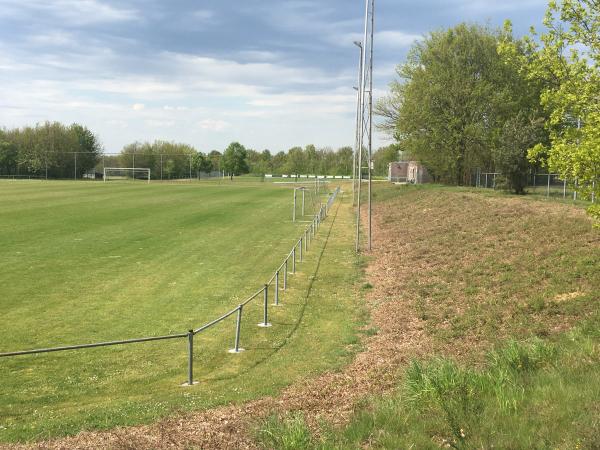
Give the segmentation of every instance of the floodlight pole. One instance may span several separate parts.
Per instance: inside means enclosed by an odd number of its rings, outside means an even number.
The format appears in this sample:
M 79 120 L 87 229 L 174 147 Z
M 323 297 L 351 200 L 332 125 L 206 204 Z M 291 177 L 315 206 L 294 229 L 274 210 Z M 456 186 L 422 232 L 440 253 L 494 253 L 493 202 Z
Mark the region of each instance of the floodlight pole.
M 365 77 L 366 55 L 365 48 L 367 41 L 369 0 L 365 0 L 365 18 L 364 35 L 361 47 L 361 60 L 359 65 L 360 73 L 359 87 L 360 129 L 358 140 L 358 149 L 359 153 L 358 168 L 358 182 L 357 205 L 356 236 L 356 252 L 360 252 L 360 232 L 361 210 L 362 175 L 363 138 L 364 134 L 364 93 Z
M 363 51 L 362 43 L 358 41 L 354 41 L 354 43 L 359 49 L 359 58 L 358 81 L 358 86 L 355 88 L 357 92 L 357 103 L 356 122 L 355 145 L 353 156 L 353 183 L 352 187 L 353 201 L 354 206 L 356 203 L 356 194 L 357 164 L 357 152 L 361 151 L 359 144 L 361 129 L 361 79 L 362 75 Z
M 369 78 L 370 82 L 369 91 L 369 132 L 368 155 L 368 233 L 368 250 L 372 251 L 372 136 L 373 126 L 372 122 L 373 108 L 373 63 L 374 31 L 375 0 L 371 0 L 371 25 L 370 48 L 370 57 Z
M 360 231 L 361 207 L 362 173 L 363 169 L 362 162 L 364 138 L 365 133 L 368 133 L 367 161 L 368 181 L 368 250 L 372 250 L 372 234 L 371 230 L 372 218 L 372 134 L 373 66 L 374 15 L 375 0 L 365 0 L 365 16 L 364 35 L 362 45 L 362 56 L 360 66 L 359 100 L 360 118 L 360 131 L 358 134 L 358 149 L 359 153 L 358 172 L 357 224 L 356 227 L 356 251 L 360 252 Z M 369 95 L 369 102 L 367 107 L 365 96 L 368 91 Z M 369 60 L 367 64 L 367 53 Z M 367 90 L 367 81 L 369 85 Z

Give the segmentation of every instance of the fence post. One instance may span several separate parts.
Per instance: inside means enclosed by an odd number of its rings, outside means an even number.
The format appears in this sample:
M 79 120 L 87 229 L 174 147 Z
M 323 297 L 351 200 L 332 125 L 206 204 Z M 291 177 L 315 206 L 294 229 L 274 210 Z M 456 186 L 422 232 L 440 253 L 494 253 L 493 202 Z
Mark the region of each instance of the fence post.
M 566 187 L 567 185 L 566 178 L 563 182 L 563 198 L 566 198 Z
M 277 306 L 279 306 L 279 270 L 277 270 L 275 276 L 275 301 L 274 305 Z
M 284 292 L 287 288 L 287 282 L 288 268 L 288 264 L 289 256 L 287 257 L 285 261 L 285 266 L 284 275 L 283 286 Z
M 305 190 L 306 189 L 302 188 L 302 214 L 303 218 L 305 214 Z
M 191 387 L 194 383 L 193 378 L 193 358 L 194 336 L 194 331 L 189 329 L 188 334 L 188 381 L 187 385 Z
M 547 197 L 551 196 L 550 195 L 550 184 L 551 174 L 549 173 L 548 172 L 547 189 Z
M 236 323 L 236 331 L 234 347 L 233 349 L 229 350 L 229 353 L 239 353 L 245 350 L 239 347 L 240 338 L 241 324 L 243 305 L 239 305 L 238 308 L 237 318 Z
M 296 270 L 296 245 L 295 245 L 292 251 L 292 274 L 295 274 Z
M 297 191 L 295 187 L 294 189 L 293 207 L 293 222 L 297 221 L 296 220 L 296 195 Z
M 303 260 L 303 239 L 301 236 L 299 243 L 299 261 L 302 262 Z
M 263 318 L 263 322 L 258 324 L 259 327 L 267 328 L 272 326 L 268 321 L 268 285 L 265 284 L 263 289 L 264 295 L 264 303 Z

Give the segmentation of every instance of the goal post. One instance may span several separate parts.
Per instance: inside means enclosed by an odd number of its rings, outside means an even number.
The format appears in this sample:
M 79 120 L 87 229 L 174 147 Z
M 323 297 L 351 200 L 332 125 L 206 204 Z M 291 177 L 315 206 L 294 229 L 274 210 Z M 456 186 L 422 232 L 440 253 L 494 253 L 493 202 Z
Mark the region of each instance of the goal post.
M 118 179 L 123 179 L 132 178 L 134 181 L 137 177 L 138 179 L 137 174 L 143 175 L 138 178 L 147 179 L 147 183 L 150 183 L 151 175 L 151 169 L 147 168 L 126 168 L 108 167 L 104 167 L 103 180 L 104 182 L 109 181 L 111 176 L 113 180 Z

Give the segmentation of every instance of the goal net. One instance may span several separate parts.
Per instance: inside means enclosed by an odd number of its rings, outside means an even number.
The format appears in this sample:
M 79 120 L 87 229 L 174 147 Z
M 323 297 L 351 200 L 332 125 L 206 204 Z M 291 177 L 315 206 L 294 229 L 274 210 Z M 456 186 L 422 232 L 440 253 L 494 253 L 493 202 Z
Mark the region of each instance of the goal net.
M 142 180 L 146 181 L 150 184 L 151 170 L 148 168 L 108 168 L 107 166 L 104 170 L 103 178 L 104 182 L 110 181 L 121 180 Z

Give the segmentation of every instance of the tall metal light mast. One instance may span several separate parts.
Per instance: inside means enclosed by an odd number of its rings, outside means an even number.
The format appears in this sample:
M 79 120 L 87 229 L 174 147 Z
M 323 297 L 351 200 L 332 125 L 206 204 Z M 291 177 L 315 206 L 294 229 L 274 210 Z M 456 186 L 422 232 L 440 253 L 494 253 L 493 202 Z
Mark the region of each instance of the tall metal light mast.
M 358 108 L 360 112 L 358 136 L 357 140 L 358 162 L 357 176 L 358 180 L 357 217 L 356 240 L 356 252 L 360 251 L 361 192 L 364 170 L 363 161 L 367 161 L 368 193 L 368 250 L 372 250 L 372 234 L 371 230 L 372 218 L 372 136 L 373 127 L 372 123 L 373 101 L 373 55 L 374 33 L 374 14 L 375 0 L 365 0 L 365 17 L 364 34 L 362 44 L 362 57 L 360 65 L 361 74 L 360 79 L 358 100 L 359 104 Z
M 364 50 L 361 42 L 357 41 L 354 41 L 354 45 L 358 47 L 360 51 L 359 55 L 358 74 L 358 83 L 355 89 L 357 92 L 357 103 L 355 131 L 355 143 L 353 155 L 353 184 L 352 188 L 353 200 L 353 206 L 356 206 L 356 197 L 358 172 L 357 163 L 358 161 L 357 156 L 359 152 L 362 125 L 361 124 L 362 116 L 361 99 L 362 91 L 361 87 L 362 81 L 362 74 L 363 54 Z

